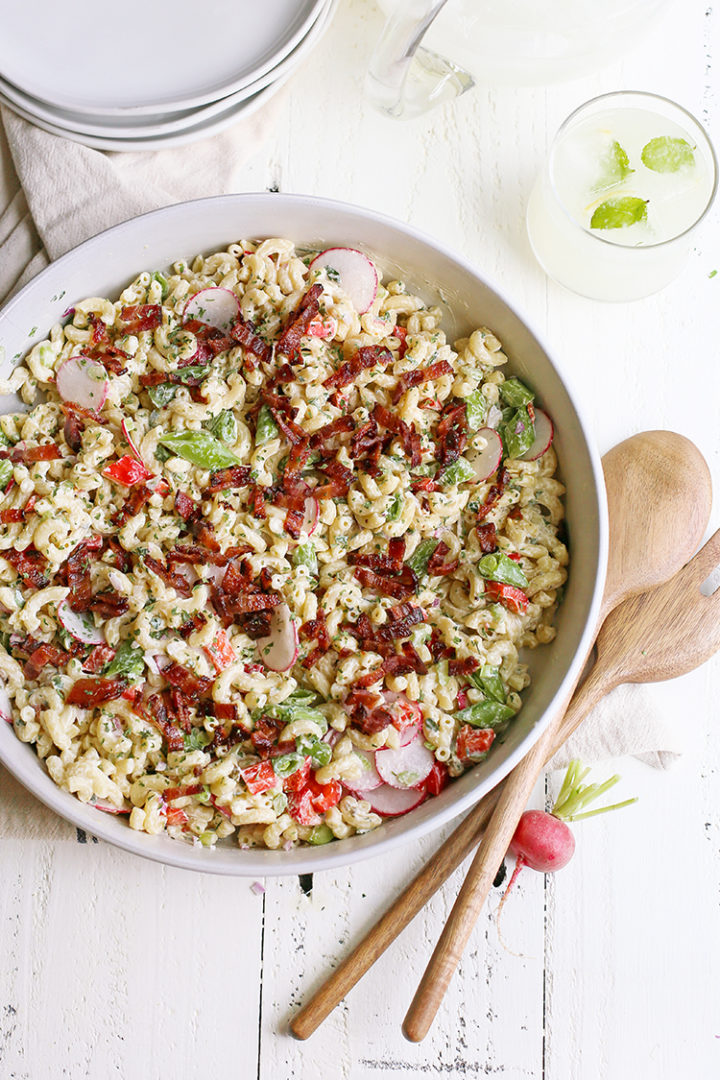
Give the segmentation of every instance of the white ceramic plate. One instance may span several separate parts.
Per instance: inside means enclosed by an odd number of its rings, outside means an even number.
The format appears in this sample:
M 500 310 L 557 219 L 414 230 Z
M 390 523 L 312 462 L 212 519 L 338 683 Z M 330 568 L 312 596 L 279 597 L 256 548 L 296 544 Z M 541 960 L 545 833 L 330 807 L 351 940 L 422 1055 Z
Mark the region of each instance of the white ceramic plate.
M 170 865 L 209 872 L 240 875 L 293 874 L 327 869 L 385 852 L 444 823 L 471 806 L 510 771 L 542 733 L 579 674 L 598 616 L 607 559 L 607 520 L 601 465 L 579 410 L 543 344 L 509 302 L 471 265 L 438 242 L 379 214 L 332 201 L 280 194 L 230 195 L 178 204 L 131 220 L 97 236 L 65 255 L 29 283 L 0 314 L 0 344 L 5 348 L 5 370 L 48 332 L 71 302 L 90 295 L 114 297 L 139 271 L 165 268 L 178 258 L 216 251 L 242 237 L 284 236 L 317 248 L 347 245 L 365 250 L 388 274 L 399 275 L 429 302 L 442 302 L 453 314 L 444 327 L 450 340 L 481 324 L 491 327 L 502 341 L 515 373 L 533 386 L 556 424 L 556 447 L 567 492 L 566 509 L 571 561 L 565 598 L 558 613 L 556 641 L 528 656 L 533 681 L 525 696 L 524 707 L 504 739 L 481 764 L 409 814 L 386 823 L 378 830 L 319 847 L 288 851 L 240 850 L 229 841 L 212 851 L 131 830 L 125 821 L 97 810 L 56 787 L 32 748 L 18 740 L 9 724 L 0 723 L 0 760 L 24 785 L 53 810 L 80 827 L 127 850 Z M 19 407 L 14 399 L 0 399 L 0 412 Z
M 204 122 L 189 127 L 180 132 L 146 138 L 118 139 L 81 134 L 39 119 L 20 106 L 7 100 L 0 92 L 0 103 L 6 105 L 18 114 L 38 127 L 50 133 L 98 150 L 122 152 L 151 151 L 179 147 L 219 133 L 256 111 L 270 99 L 284 84 L 293 72 L 288 72 L 285 76 L 250 98 L 241 102 Z
M 68 137 L 84 135 L 105 139 L 137 140 L 183 133 L 209 121 L 216 117 L 230 116 L 230 110 L 247 101 L 274 82 L 279 84 L 295 70 L 319 41 L 328 26 L 334 0 L 322 0 L 322 6 L 308 32 L 295 49 L 278 64 L 258 79 L 232 94 L 206 105 L 179 112 L 160 114 L 130 114 L 89 118 L 84 115 L 56 108 L 27 94 L 0 76 L 0 99 L 21 115 L 39 125 L 46 124 L 53 133 L 68 132 Z
M 263 4 L 252 0 L 215 0 L 205 7 L 192 0 L 175 0 L 169 5 L 150 0 L 137 10 L 90 0 L 32 0 L 4 6 L 0 51 L 0 74 L 26 93 L 62 109 L 91 115 L 122 115 L 128 111 L 153 113 L 183 110 L 224 97 L 255 81 L 277 64 L 303 40 L 325 0 L 272 0 Z

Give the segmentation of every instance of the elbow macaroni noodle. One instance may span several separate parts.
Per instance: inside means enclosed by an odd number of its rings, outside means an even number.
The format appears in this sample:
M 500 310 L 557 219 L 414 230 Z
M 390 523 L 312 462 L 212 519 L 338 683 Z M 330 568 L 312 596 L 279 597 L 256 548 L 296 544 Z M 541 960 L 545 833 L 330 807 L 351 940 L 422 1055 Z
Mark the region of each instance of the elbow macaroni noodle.
M 492 331 L 482 327 L 451 345 L 444 336 L 442 308 L 428 307 L 396 280 L 380 285 L 370 310 L 358 314 L 331 268 L 312 269 L 312 256 L 283 239 L 233 243 L 226 251 L 175 263 L 168 274 L 141 272 L 116 301 L 95 297 L 81 300 L 0 386 L 0 393 L 18 392 L 30 409 L 0 419 L 0 446 L 21 448 L 15 460 L 0 463 L 7 489 L 0 516 L 0 685 L 18 738 L 33 744 L 55 783 L 85 802 L 128 815 L 129 827 L 207 846 L 234 835 L 237 844 L 282 848 L 343 838 L 381 826 L 370 791 L 357 790 L 365 756 L 383 748 L 400 754 L 408 714 L 440 770 L 457 777 L 487 752 L 462 752 L 468 730 L 502 730 L 519 708 L 529 677 L 519 651 L 553 641 L 552 620 L 565 582 L 568 554 L 561 538 L 564 492 L 552 446 L 533 461 L 504 456 L 505 480 L 496 493 L 497 476 L 411 488 L 409 480 L 437 469 L 434 431 L 448 409 L 479 393 L 484 410 L 501 405 L 506 357 Z M 373 470 L 353 460 L 347 435 L 330 439 L 331 458 L 354 473 L 346 495 L 319 498 L 314 529 L 305 521 L 298 539 L 285 530 L 286 509 L 271 500 L 292 446 L 278 424 L 263 442 L 255 439 L 263 388 L 287 357 L 261 361 L 235 340 L 211 357 L 199 383 L 142 384 L 142 374 L 174 375 L 199 362 L 199 330 L 183 325 L 186 300 L 206 288 L 228 289 L 260 338 L 275 342 L 313 284 L 321 285 L 320 318 L 331 334 L 306 334 L 280 387 L 306 437 L 347 414 L 358 430 L 380 404 L 420 435 L 421 466 L 413 471 L 400 436 L 385 439 Z M 316 639 L 304 633 L 292 670 L 276 671 L 265 665 L 248 618 L 224 618 L 213 606 L 222 567 L 209 560 L 186 566 L 189 598 L 144 560 L 163 564 L 176 545 L 195 542 L 176 501 L 179 492 L 193 501 L 222 551 L 243 547 L 246 570 L 278 593 L 295 627 L 325 621 L 329 643 L 311 663 Z M 398 600 L 360 582 L 350 554 L 384 555 L 392 538 L 403 541 L 406 561 L 430 541 L 443 542 L 451 572 L 418 574 L 413 604 L 422 607 L 422 622 L 404 634 L 418 660 L 415 667 L 373 683 L 393 720 L 379 730 L 364 731 L 345 702 L 354 685 L 384 661 L 352 628 L 363 617 L 376 634 L 395 619 Z M 107 397 L 98 413 L 81 413 L 76 445 L 54 379 L 62 363 L 95 347 L 100 326 L 122 359 L 122 372 L 109 367 Z M 170 433 L 205 433 L 222 415 L 233 420 L 226 445 L 253 483 L 210 491 L 211 469 L 165 449 L 161 440 Z M 101 546 L 88 556 L 91 593 L 123 601 L 119 608 L 84 610 L 93 643 L 73 641 L 71 554 L 94 535 Z M 497 552 L 511 557 L 526 583 L 521 606 L 487 590 L 481 522 L 494 528 Z M 156 486 L 139 510 L 117 521 L 131 491 L 104 472 L 109 462 L 135 455 L 136 447 Z M 113 681 L 105 671 L 124 648 L 136 658 L 132 673 L 120 668 L 123 693 L 86 707 L 66 700 L 79 680 Z M 346 362 L 367 346 L 388 349 L 389 363 L 359 370 L 350 384 L 334 390 L 324 384 Z M 154 329 L 124 329 L 122 311 L 127 305 L 160 305 L 161 321 Z M 179 665 L 208 690 L 174 693 L 163 672 Z M 434 379 L 407 385 L 400 377 L 440 362 L 450 366 Z M 480 455 L 494 436 L 485 428 L 467 431 L 467 451 Z M 60 458 L 22 460 L 25 450 L 50 444 L 60 448 Z M 21 551 L 43 569 L 42 586 L 22 569 Z M 479 723 L 468 714 L 493 704 L 502 720 Z M 251 485 L 269 496 L 259 517 L 250 500 Z M 147 707 L 148 695 L 159 695 L 171 723 Z M 216 660 L 220 641 L 233 659 Z

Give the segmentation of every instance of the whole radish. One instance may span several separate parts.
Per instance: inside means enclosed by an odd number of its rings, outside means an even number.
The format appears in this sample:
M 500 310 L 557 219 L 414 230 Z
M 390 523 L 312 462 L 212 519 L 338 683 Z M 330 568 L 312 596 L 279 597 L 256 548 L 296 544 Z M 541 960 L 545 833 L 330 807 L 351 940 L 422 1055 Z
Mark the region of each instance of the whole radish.
M 516 856 L 516 865 L 500 904 L 498 917 L 510 891 L 522 869 L 526 867 L 544 873 L 550 873 L 562 869 L 571 860 L 575 850 L 575 839 L 567 823 L 623 807 L 635 802 L 638 798 L 631 798 L 620 803 L 589 810 L 583 809 L 618 782 L 620 777 L 615 775 L 603 783 L 582 785 L 590 769 L 584 768 L 578 760 L 572 760 L 569 765 L 559 794 L 551 813 L 539 810 L 527 810 L 521 817 L 508 849 Z

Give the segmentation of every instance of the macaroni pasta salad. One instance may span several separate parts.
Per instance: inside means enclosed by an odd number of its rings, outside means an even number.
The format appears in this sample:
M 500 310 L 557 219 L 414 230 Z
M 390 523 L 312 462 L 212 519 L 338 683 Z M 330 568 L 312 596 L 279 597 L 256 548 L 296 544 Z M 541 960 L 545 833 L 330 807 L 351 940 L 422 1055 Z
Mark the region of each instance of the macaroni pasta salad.
M 128 817 L 129 827 L 209 846 L 232 834 L 241 847 L 319 844 L 376 828 L 386 817 L 406 813 L 484 757 L 517 713 L 529 676 L 518 650 L 549 643 L 569 557 L 561 537 L 563 506 L 550 420 L 534 403 L 533 390 L 507 374 L 501 343 L 485 327 L 450 345 L 442 329 L 443 311 L 410 294 L 401 280 L 382 282 L 375 264 L 352 248 L 308 253 L 284 239 L 266 239 L 174 264 L 169 272 L 142 272 L 116 300 L 94 297 L 77 302 L 0 388 L 19 395 L 30 410 L 0 417 L 0 681 L 0 711 L 22 741 L 33 745 L 55 783 L 85 802 Z

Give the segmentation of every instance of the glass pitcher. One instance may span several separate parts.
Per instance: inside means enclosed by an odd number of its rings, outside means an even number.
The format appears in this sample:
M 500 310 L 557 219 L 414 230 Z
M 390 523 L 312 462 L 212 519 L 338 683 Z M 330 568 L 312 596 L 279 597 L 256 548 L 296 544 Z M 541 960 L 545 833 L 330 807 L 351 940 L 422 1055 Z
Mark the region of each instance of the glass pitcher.
M 649 22 L 672 0 L 376 0 L 389 18 L 371 59 L 366 84 L 368 96 L 381 110 L 397 118 L 411 118 L 438 104 L 460 95 L 477 83 L 496 86 L 542 84 L 580 77 L 622 54 L 647 32 Z

